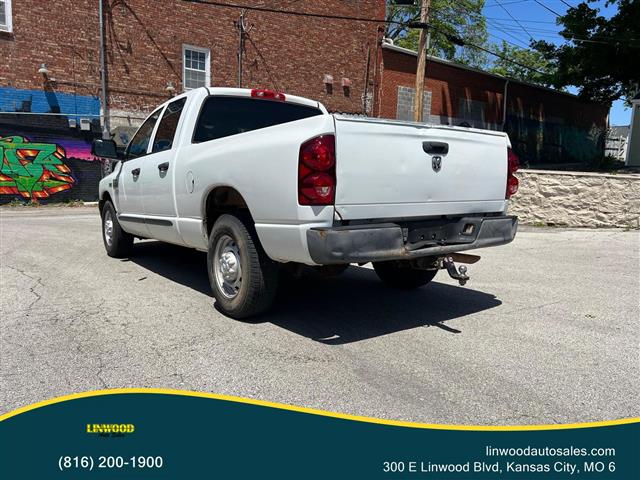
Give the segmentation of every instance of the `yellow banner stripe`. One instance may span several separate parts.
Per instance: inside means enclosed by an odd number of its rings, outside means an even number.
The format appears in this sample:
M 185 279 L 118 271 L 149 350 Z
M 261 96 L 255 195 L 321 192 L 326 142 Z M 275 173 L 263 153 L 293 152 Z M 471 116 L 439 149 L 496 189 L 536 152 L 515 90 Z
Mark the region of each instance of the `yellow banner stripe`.
M 640 423 L 640 417 L 636 417 L 594 422 L 559 424 L 499 426 L 481 426 L 465 425 L 433 424 L 393 420 L 339 413 L 304 407 L 295 406 L 286 404 L 240 397 L 220 394 L 171 389 L 151 388 L 119 388 L 84 392 L 57 397 L 16 409 L 0 416 L 0 422 L 26 412 L 54 404 L 84 398 L 107 395 L 128 394 L 159 394 L 206 398 L 267 407 L 335 418 L 354 421 L 401 427 L 446 430 L 475 431 L 521 431 L 554 430 L 601 427 L 636 423 Z

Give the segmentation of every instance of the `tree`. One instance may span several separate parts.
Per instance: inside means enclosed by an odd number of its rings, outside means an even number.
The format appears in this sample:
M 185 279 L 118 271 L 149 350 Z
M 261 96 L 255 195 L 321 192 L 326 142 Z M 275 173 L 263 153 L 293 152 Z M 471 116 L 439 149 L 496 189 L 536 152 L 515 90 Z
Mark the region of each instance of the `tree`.
M 492 49 L 504 58 L 496 57 L 490 71 L 504 76 L 536 84 L 548 86 L 552 84 L 551 79 L 554 74 L 556 69 L 555 64 L 544 56 L 541 52 L 510 45 L 503 40 L 500 46 L 496 46 Z M 526 68 L 521 65 L 527 66 L 532 68 Z
M 560 33 L 569 43 L 559 46 L 543 41 L 534 42 L 533 46 L 547 58 L 551 59 L 558 67 L 551 77 L 552 84 L 557 87 L 572 85 L 577 86 L 581 97 L 596 101 L 607 103 L 622 98 L 630 99 L 637 93 L 640 74 L 640 2 L 636 0 L 608 0 L 606 6 L 617 5 L 617 13 L 608 19 L 602 16 L 597 8 L 589 6 L 597 0 L 586 0 L 567 11 L 566 15 L 559 17 L 558 21 L 564 28 Z
M 482 10 L 484 6 L 485 0 L 464 0 L 453 2 L 449 0 L 432 0 L 430 9 L 429 22 L 432 26 L 429 54 L 450 60 L 456 61 L 480 68 L 487 65 L 487 58 L 486 53 L 471 47 L 457 47 L 446 35 L 453 35 L 461 37 L 466 41 L 478 45 L 485 45 L 488 37 L 485 20 Z M 396 45 L 413 50 L 417 50 L 419 30 L 407 28 L 406 24 L 412 21 L 418 21 L 420 16 L 420 4 L 419 0 L 413 6 L 396 5 L 394 1 L 390 0 L 387 3 L 387 21 L 393 22 L 388 25 L 386 36 L 394 40 Z

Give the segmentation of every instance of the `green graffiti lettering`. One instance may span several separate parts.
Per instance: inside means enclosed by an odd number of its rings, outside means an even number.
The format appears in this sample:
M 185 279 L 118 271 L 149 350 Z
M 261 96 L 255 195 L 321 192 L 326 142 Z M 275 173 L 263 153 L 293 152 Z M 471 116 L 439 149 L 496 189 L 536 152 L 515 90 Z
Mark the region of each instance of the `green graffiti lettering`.
M 48 143 L 35 143 L 24 137 L 18 136 L 0 138 L 0 157 L 3 161 L 0 165 L 0 194 L 18 194 L 25 198 L 35 199 L 48 197 L 53 194 L 70 189 L 75 181 L 70 174 L 70 169 L 63 161 L 66 157 L 66 152 L 60 145 Z

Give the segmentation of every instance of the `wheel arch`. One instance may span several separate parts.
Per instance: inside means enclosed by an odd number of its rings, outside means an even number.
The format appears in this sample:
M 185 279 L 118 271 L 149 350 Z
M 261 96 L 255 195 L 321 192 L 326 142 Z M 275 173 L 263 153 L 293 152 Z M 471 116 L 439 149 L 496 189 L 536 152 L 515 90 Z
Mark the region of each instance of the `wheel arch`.
M 203 198 L 202 213 L 203 225 L 203 229 L 208 237 L 215 222 L 222 214 L 240 214 L 249 218 L 253 223 L 253 217 L 251 214 L 250 209 L 243 195 L 234 187 L 227 185 L 218 185 L 210 190 Z
M 102 213 L 104 205 L 107 201 L 111 202 L 115 209 L 115 205 L 109 192 L 108 191 L 104 191 L 100 197 L 98 203 L 98 204 L 100 215 L 102 215 Z

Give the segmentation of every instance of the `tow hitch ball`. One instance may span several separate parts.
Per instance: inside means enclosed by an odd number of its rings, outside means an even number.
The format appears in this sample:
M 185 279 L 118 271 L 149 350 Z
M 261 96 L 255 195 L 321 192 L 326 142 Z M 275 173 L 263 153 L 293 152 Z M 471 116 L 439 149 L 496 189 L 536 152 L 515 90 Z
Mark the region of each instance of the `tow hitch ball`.
M 467 267 L 463 265 L 456 267 L 452 257 L 446 257 L 442 259 L 443 265 L 446 269 L 450 277 L 457 280 L 461 286 L 464 286 L 469 279 L 469 275 L 466 275 Z

